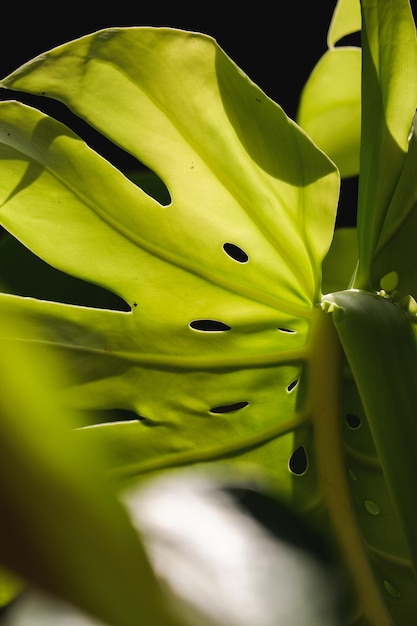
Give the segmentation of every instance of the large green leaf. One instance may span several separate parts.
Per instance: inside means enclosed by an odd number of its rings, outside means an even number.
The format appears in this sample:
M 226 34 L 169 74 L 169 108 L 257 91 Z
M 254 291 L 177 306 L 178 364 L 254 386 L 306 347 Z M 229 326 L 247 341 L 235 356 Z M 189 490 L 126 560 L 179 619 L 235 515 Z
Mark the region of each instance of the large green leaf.
M 345 438 L 347 463 L 352 494 L 363 535 L 377 579 L 383 584 L 387 603 L 396 624 L 412 624 L 415 618 L 417 551 L 415 486 L 417 479 L 417 466 L 415 460 L 417 437 L 415 422 L 417 363 L 416 344 L 410 319 L 415 316 L 415 304 L 409 313 L 384 296 L 358 290 L 348 290 L 325 296 L 344 350 L 349 368 L 343 403 L 346 419 Z
M 300 373 L 313 307 L 320 297 L 321 262 L 331 240 L 339 182 L 333 166 L 283 112 L 243 75 L 210 38 L 178 31 L 146 29 L 108 30 L 68 44 L 29 64 L 3 83 L 11 88 L 39 91 L 62 99 L 71 108 L 157 172 L 168 187 L 173 202 L 163 208 L 59 124 L 33 110 L 3 102 L 1 117 L 4 165 L 2 223 L 35 252 L 64 271 L 103 285 L 125 299 L 133 309 L 130 313 L 74 308 L 3 296 L 1 305 L 36 318 L 42 336 L 65 351 L 68 366 L 78 372 L 79 383 L 68 392 L 75 404 L 94 409 L 118 408 L 135 410 L 145 421 L 108 425 L 91 430 L 91 434 L 112 439 L 117 465 L 144 464 L 142 468 L 209 459 L 230 454 L 240 455 L 251 446 L 273 474 L 281 472 L 271 454 L 287 466 L 292 450 L 292 437 L 261 447 L 300 423 L 294 416 L 296 394 L 293 386 Z M 281 481 L 283 490 L 292 479 L 289 472 Z
M 338 192 L 338 176 L 332 164 L 290 120 L 227 59 L 210 38 L 170 30 L 124 29 L 95 34 L 55 50 L 20 70 L 3 84 L 56 97 L 156 172 L 168 187 L 173 202 L 165 208 L 141 191 L 60 124 L 31 109 L 12 103 L 1 104 L 2 150 L 2 223 L 31 249 L 58 268 L 111 289 L 131 304 L 131 312 L 90 309 L 2 295 L 1 307 L 36 320 L 38 340 L 56 347 L 78 382 L 65 392 L 74 405 L 90 409 L 122 408 L 137 411 L 142 420 L 84 428 L 82 434 L 109 444 L 115 469 L 124 477 L 176 465 L 225 459 L 263 469 L 275 490 L 292 495 L 300 507 L 328 529 L 328 516 L 359 591 L 361 612 L 383 625 L 386 613 L 373 579 L 351 509 L 344 468 L 340 424 L 328 422 L 337 412 L 340 348 L 325 318 L 314 306 L 320 301 L 321 264 L 331 242 Z M 324 479 L 330 467 L 334 478 L 331 483 Z M 303 369 L 306 383 L 297 385 Z
M 89 36 L 44 55 L 6 79 L 3 86 L 55 97 L 153 169 L 168 187 L 172 203 L 162 207 L 87 147 L 66 128 L 38 112 L 11 102 L 0 105 L 2 149 L 1 222 L 23 243 L 57 268 L 112 290 L 130 305 L 131 312 L 90 309 L 3 295 L 0 302 L 5 311 L 17 312 L 37 323 L 37 341 L 56 348 L 77 381 L 64 392 L 72 404 L 90 409 L 120 408 L 137 411 L 140 420 L 81 429 L 79 435 L 108 443 L 113 455 L 113 468 L 123 477 L 176 465 L 224 459 L 263 468 L 274 490 L 291 493 L 299 509 L 332 533 L 354 580 L 359 601 L 357 624 L 388 626 L 391 622 L 383 599 L 395 588 L 390 577 L 376 579 L 362 535 L 374 533 L 373 518 L 362 516 L 363 500 L 358 496 L 357 507 L 363 530 L 359 530 L 353 511 L 344 457 L 346 450 L 341 391 L 343 356 L 331 318 L 316 308 L 321 296 L 321 265 L 331 242 L 339 179 L 332 164 L 290 120 L 229 61 L 209 37 L 163 29 L 116 29 Z M 394 559 L 402 559 L 401 532 L 389 533 L 394 512 L 380 533 Z M 378 503 L 394 508 L 381 472 L 378 477 Z M 347 451 L 356 459 L 363 439 L 358 438 Z M 402 603 L 389 610 L 403 617 Z
M 373 284 L 391 292 L 395 290 L 400 298 L 411 294 L 417 298 L 417 266 L 415 261 L 417 257 L 416 225 L 417 221 L 417 180 L 416 176 L 417 156 L 417 140 L 414 131 L 410 138 L 408 152 L 394 192 L 389 205 L 371 267 L 371 279 Z

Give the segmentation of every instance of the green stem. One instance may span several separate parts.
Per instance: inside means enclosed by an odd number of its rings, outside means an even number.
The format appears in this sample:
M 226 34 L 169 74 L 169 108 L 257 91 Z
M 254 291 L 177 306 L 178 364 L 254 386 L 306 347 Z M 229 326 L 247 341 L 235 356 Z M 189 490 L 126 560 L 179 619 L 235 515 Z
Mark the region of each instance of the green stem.
M 321 486 L 321 496 L 327 511 L 342 558 L 349 573 L 357 596 L 360 611 L 371 626 L 391 626 L 392 622 L 375 580 L 352 506 L 346 469 L 342 431 L 341 406 L 341 395 L 343 376 L 343 352 L 330 315 L 318 308 L 312 325 L 311 356 L 309 363 L 307 404 L 313 423 L 319 482 Z

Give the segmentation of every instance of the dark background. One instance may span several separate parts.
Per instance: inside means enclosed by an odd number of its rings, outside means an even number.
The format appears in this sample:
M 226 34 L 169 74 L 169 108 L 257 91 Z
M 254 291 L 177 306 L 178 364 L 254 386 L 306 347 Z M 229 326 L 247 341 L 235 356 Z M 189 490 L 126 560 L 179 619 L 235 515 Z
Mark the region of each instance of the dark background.
M 279 102 L 290 116 L 294 117 L 299 92 L 314 65 L 326 48 L 326 35 L 336 0 L 279 2 L 272 3 L 247 4 L 242 10 L 243 3 L 236 3 L 237 9 L 228 10 L 229 3 L 224 2 L 220 5 L 195 3 L 180 4 L 151 2 L 129 4 L 121 2 L 111 3 L 105 10 L 100 2 L 100 10 L 86 11 L 87 2 L 81 11 L 77 12 L 73 7 L 68 14 L 67 4 L 56 10 L 38 3 L 31 9 L 27 6 L 1 10 L 2 30 L 0 49 L 0 70 L 2 77 L 29 59 L 59 44 L 103 28 L 115 26 L 168 26 L 203 32 L 214 37 L 226 52 L 270 97 Z
M 151 2 L 130 4 L 118 2 L 90 11 L 86 2 L 78 12 L 74 6 L 69 10 L 68 6 L 33 4 L 31 8 L 15 6 L 2 9 L 3 34 L 0 38 L 0 74 L 2 78 L 31 58 L 65 42 L 103 28 L 118 26 L 167 26 L 202 32 L 213 36 L 224 50 L 254 82 L 258 84 L 268 96 L 280 104 L 291 118 L 295 118 L 301 90 L 315 64 L 327 49 L 326 37 L 336 0 L 300 0 L 291 2 L 236 4 L 234 10 L 226 1 L 219 5 L 199 3 L 185 4 Z M 39 104 L 28 97 L 19 95 L 19 99 L 36 106 L 65 122 L 118 167 L 129 167 L 128 157 L 116 149 L 77 120 L 71 119 L 60 105 Z M 357 180 L 352 179 L 343 185 L 337 225 L 349 225 L 355 222 Z M 14 92 L 2 92 L 0 98 L 17 97 Z

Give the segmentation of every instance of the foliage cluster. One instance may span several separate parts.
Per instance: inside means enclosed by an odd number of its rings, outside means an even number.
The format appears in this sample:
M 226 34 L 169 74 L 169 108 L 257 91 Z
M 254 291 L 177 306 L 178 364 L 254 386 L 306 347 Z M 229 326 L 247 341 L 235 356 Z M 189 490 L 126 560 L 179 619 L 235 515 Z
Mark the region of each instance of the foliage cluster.
M 138 27 L 106 29 L 70 42 L 37 57 L 2 80 L 0 87 L 39 97 L 39 108 L 8 100 L 0 102 L 0 223 L 5 230 L 1 246 L 0 341 L 0 561 L 3 565 L 1 596 L 5 605 L 29 582 L 111 626 L 200 624 L 238 626 L 289 623 L 282 611 L 283 598 L 270 583 L 279 580 L 278 563 L 298 563 L 297 584 L 311 591 L 297 624 L 336 626 L 339 622 L 337 595 L 317 561 L 285 552 L 287 530 L 303 519 L 301 538 L 317 532 L 348 578 L 348 623 L 357 626 L 407 626 L 417 622 L 417 462 L 417 303 L 416 229 L 417 225 L 417 138 L 412 124 L 417 105 L 417 39 L 409 0 L 338 0 L 329 30 L 327 52 L 315 67 L 301 95 L 297 124 L 257 87 L 208 36 L 174 29 Z M 57 100 L 144 165 L 138 172 L 120 172 L 68 128 L 41 111 L 44 97 Z M 359 175 L 356 228 L 335 229 L 341 179 Z M 242 513 L 254 499 L 259 520 L 271 506 L 277 540 Z M 238 597 L 247 594 L 248 606 L 239 610 L 233 592 L 221 596 L 226 574 L 236 576 Z M 344 37 L 361 31 L 361 47 L 343 45 Z M 209 540 L 215 569 L 199 560 Z M 33 616 L 8 625 L 34 626 Z M 212 519 L 218 532 L 211 535 L 206 522 Z M 178 572 L 187 569 L 186 590 Z M 261 573 L 250 570 L 257 557 Z M 194 575 L 204 588 L 201 600 Z M 324 591 L 310 585 L 320 578 Z M 299 598 L 287 610 L 295 612 Z

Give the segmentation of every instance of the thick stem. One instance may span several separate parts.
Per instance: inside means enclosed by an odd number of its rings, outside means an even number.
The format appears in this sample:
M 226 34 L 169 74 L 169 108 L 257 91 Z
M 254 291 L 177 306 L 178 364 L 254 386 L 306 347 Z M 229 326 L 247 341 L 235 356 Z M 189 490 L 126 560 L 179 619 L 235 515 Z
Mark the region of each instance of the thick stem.
M 308 410 L 313 420 L 315 448 L 322 499 L 327 510 L 340 552 L 351 578 L 358 600 L 360 611 L 371 626 L 391 626 L 392 622 L 375 580 L 363 542 L 352 505 L 346 469 L 342 436 L 341 397 L 343 377 L 343 353 L 338 336 L 333 324 L 331 315 L 318 308 L 312 322 L 311 353 L 308 369 L 308 387 L 307 398 Z

